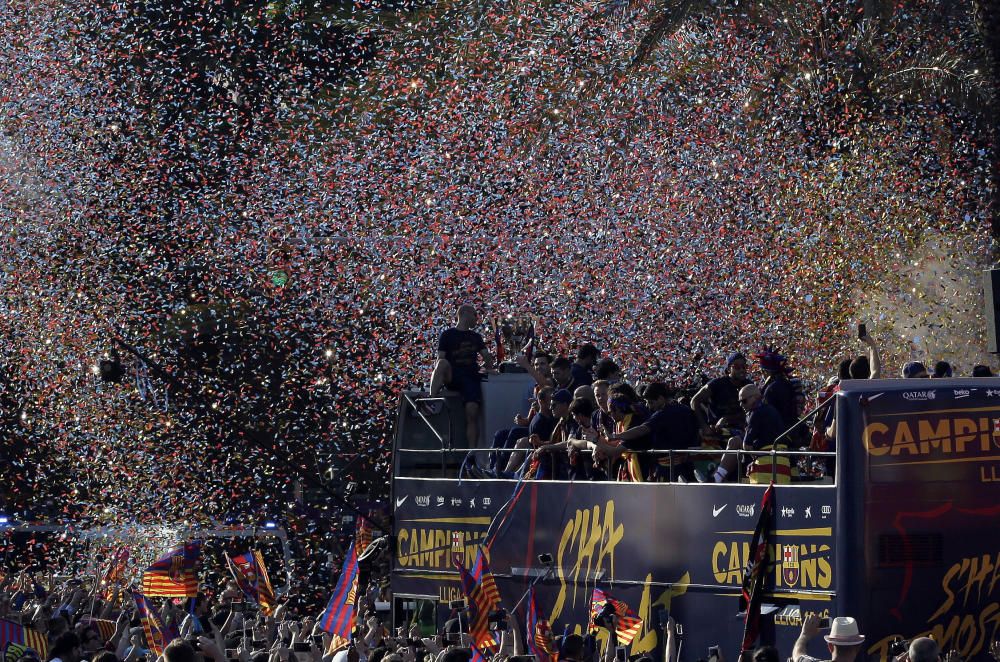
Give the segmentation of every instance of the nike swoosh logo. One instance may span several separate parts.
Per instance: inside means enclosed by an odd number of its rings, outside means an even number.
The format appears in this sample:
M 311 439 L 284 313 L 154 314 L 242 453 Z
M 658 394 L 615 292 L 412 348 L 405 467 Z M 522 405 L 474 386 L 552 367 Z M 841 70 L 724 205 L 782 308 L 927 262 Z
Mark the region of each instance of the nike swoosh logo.
M 395 503 L 397 508 L 398 508 L 405 502 L 409 495 L 406 495 L 401 498 L 397 498 Z
M 724 504 L 723 506 L 716 508 L 713 505 L 713 517 L 717 517 L 728 505 L 729 504 Z

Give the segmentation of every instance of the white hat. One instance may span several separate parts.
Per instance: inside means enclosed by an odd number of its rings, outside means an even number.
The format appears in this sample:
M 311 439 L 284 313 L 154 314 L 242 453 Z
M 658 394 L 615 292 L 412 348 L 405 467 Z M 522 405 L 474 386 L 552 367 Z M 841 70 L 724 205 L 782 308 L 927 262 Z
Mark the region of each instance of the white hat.
M 862 644 L 865 640 L 865 636 L 859 633 L 857 622 L 854 618 L 848 617 L 837 617 L 832 621 L 830 634 L 824 636 L 825 641 L 831 644 L 842 646 L 854 646 Z

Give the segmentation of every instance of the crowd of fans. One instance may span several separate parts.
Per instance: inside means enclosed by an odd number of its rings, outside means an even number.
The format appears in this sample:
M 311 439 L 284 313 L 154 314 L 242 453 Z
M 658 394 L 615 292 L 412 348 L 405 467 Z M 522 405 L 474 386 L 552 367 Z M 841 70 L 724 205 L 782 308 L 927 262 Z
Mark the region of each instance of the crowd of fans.
M 324 631 L 317 615 L 294 609 L 286 600 L 265 617 L 256 603 L 246 600 L 234 581 L 219 583 L 216 591 L 201 593 L 194 599 L 157 599 L 154 614 L 159 629 L 176 633 L 160 653 L 151 650 L 142 616 L 119 586 L 96 589 L 91 579 L 42 577 L 21 573 L 0 580 L 0 620 L 26 626 L 42 636 L 46 645 L 5 647 L 6 662 L 468 662 L 472 656 L 468 622 L 457 609 L 441 629 L 434 626 L 433 603 L 423 602 L 404 624 L 391 630 L 389 611 L 379 609 L 379 598 L 386 597 L 374 583 L 358 597 L 356 626 L 350 641 L 336 641 Z M 583 633 L 554 636 L 550 630 L 536 635 L 535 644 L 562 662 L 613 662 L 622 651 L 615 644 L 616 616 L 595 618 L 596 627 L 583 627 Z M 833 618 L 824 639 L 834 661 L 852 662 L 862 650 L 865 639 L 853 617 Z M 683 658 L 683 630 L 670 615 L 655 625 L 661 643 L 650 654 L 626 656 L 634 662 L 677 662 Z M 505 618 L 497 626 L 499 635 L 491 662 L 530 662 L 523 627 L 514 619 Z M 944 656 L 934 640 L 926 637 L 893 644 L 895 662 L 962 662 L 955 650 Z M 815 613 L 803 617 L 801 633 L 788 659 L 794 662 L 819 662 L 806 653 L 810 640 L 823 633 Z M 774 646 L 764 645 L 732 655 L 741 662 L 779 662 L 786 658 Z M 707 662 L 726 662 L 725 646 L 714 647 Z M 989 646 L 989 653 L 1000 662 L 1000 641 Z M 608 636 L 596 637 L 603 628 Z

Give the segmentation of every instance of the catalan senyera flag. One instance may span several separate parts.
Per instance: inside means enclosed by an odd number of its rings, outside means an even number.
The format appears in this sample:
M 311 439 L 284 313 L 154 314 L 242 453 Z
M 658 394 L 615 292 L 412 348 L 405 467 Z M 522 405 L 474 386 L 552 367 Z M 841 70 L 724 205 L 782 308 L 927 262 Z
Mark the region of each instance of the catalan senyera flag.
M 552 662 L 552 657 L 555 652 L 552 647 L 552 633 L 548 621 L 539 614 L 536 604 L 534 586 L 529 591 L 527 610 L 526 638 L 528 653 L 535 656 L 537 662 Z
M 620 645 L 629 645 L 641 629 L 643 622 L 631 608 L 623 602 L 616 600 L 602 590 L 595 588 L 592 595 L 591 608 L 590 630 L 596 629 L 595 619 L 603 610 L 606 604 L 611 604 L 614 608 L 617 618 L 617 626 L 615 634 Z
M 121 581 L 125 573 L 130 556 L 130 552 L 128 548 L 121 548 L 108 560 L 108 566 L 99 581 L 99 590 L 101 595 L 105 600 L 110 599 L 113 588 Z
M 193 541 L 170 550 L 150 566 L 144 573 L 142 579 L 142 594 L 148 597 L 196 597 L 198 593 L 197 564 L 200 557 L 201 541 Z
M 113 636 L 116 629 L 116 622 L 108 619 L 89 618 L 89 620 L 85 619 L 84 622 L 96 629 L 100 637 L 102 642 L 108 642 Z
M 46 636 L 32 628 L 7 620 L 0 620 L 0 649 L 6 650 L 9 645 L 28 647 L 36 651 L 44 660 L 47 656 L 48 646 Z
M 171 641 L 179 636 L 176 628 L 172 626 L 168 628 L 163 625 L 145 596 L 141 593 L 134 592 L 133 596 L 141 622 L 145 632 L 148 647 L 157 656 L 162 655 L 163 650 Z
M 355 613 L 354 606 L 356 598 L 359 569 L 357 560 L 358 556 L 357 547 L 352 541 L 336 586 L 328 604 L 320 619 L 320 626 L 322 630 L 349 642 L 355 621 Z
M 480 546 L 471 573 L 461 564 L 457 565 L 462 589 L 468 600 L 470 608 L 469 627 L 469 633 L 475 648 L 484 649 L 492 649 L 496 647 L 497 643 L 489 629 L 489 614 L 499 606 L 500 598 L 498 590 L 482 548 Z
M 276 597 L 268 575 L 262 554 L 257 549 L 234 557 L 224 554 L 231 573 L 238 586 L 247 597 L 260 605 L 261 611 L 265 616 L 269 616 L 274 612 Z
M 331 642 L 326 651 L 326 655 L 331 655 L 349 646 L 351 640 L 335 634 L 331 636 Z
M 767 589 L 767 584 L 773 576 L 771 554 L 771 544 L 774 531 L 775 511 L 774 482 L 772 482 L 763 495 L 759 517 L 750 545 L 750 559 L 743 578 L 740 607 L 746 611 L 743 642 L 742 640 L 741 651 L 751 650 L 760 632 L 761 601 Z
M 482 589 L 493 608 L 499 606 L 501 599 L 495 580 L 489 569 L 487 558 L 483 552 L 483 548 L 479 546 L 471 572 L 472 578 L 482 585 Z

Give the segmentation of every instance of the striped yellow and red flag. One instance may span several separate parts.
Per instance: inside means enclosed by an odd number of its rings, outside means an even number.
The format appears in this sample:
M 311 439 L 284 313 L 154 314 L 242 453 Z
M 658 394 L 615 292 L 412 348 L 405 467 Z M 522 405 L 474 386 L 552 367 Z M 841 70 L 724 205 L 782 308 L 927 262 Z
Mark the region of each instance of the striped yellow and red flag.
M 591 619 L 589 627 L 592 630 L 596 629 L 596 618 L 603 611 L 606 604 L 610 604 L 614 609 L 617 619 L 616 635 L 618 643 L 622 645 L 629 645 L 642 628 L 643 620 L 625 603 L 613 598 L 602 590 L 595 588 L 591 599 Z
M 94 618 L 90 620 L 91 625 L 96 628 L 102 641 L 106 643 L 110 641 L 116 630 L 116 622 L 108 619 L 102 619 Z
M 144 573 L 142 579 L 142 592 L 145 596 L 170 597 L 197 597 L 199 586 L 196 570 L 201 548 L 201 541 L 194 541 L 172 549 L 150 566 Z
M 327 648 L 326 655 L 331 655 L 339 651 L 348 647 L 350 643 L 350 638 L 341 637 L 339 634 L 332 634 L 331 639 L 330 646 Z
M 359 516 L 357 523 L 355 541 L 358 556 L 362 556 L 374 539 L 373 527 L 367 517 Z
M 161 622 L 145 596 L 140 593 L 132 593 L 146 637 L 148 647 L 155 655 L 160 656 L 167 644 L 179 636 L 176 626 L 165 627 Z
M 470 608 L 470 618 L 469 633 L 474 643 L 474 647 L 483 650 L 491 650 L 498 644 L 489 629 L 489 615 L 500 605 L 500 596 L 482 547 L 480 546 L 471 573 L 461 564 L 457 565 L 462 589 L 468 599 Z

